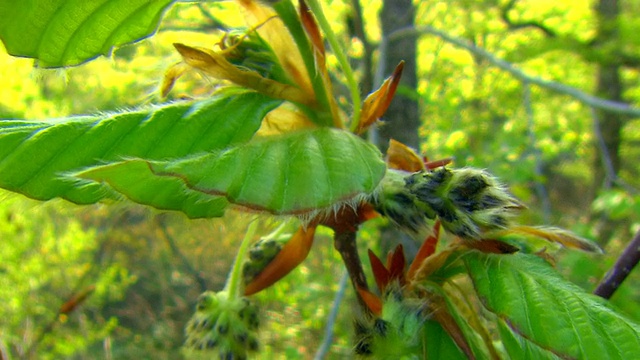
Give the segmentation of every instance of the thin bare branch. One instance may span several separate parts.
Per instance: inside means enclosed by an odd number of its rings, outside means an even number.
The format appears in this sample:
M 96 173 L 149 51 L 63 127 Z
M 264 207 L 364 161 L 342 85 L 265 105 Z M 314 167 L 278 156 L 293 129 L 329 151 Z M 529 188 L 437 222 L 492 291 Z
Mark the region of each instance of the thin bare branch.
M 536 177 L 534 184 L 535 184 L 535 189 L 541 202 L 542 206 L 543 219 L 546 224 L 550 221 L 551 213 L 551 204 L 547 190 L 541 180 L 544 175 L 543 172 L 542 155 L 540 150 L 537 145 L 537 139 L 534 130 L 534 125 L 535 121 L 531 98 L 531 91 L 529 83 L 525 81 L 522 83 L 523 87 L 523 100 L 527 121 L 527 126 L 531 149 L 534 157 L 534 173 Z
M 389 36 L 389 41 L 396 41 L 402 38 L 412 36 L 430 34 L 438 37 L 444 41 L 466 50 L 476 56 L 483 58 L 493 65 L 509 73 L 520 81 L 524 81 L 561 94 L 567 95 L 589 106 L 600 109 L 616 113 L 629 115 L 635 117 L 640 117 L 640 109 L 627 104 L 596 97 L 570 86 L 565 85 L 561 83 L 547 80 L 527 74 L 527 73 L 517 68 L 512 64 L 495 56 L 486 50 L 461 39 L 454 37 L 443 31 L 434 28 L 430 26 L 417 27 L 419 28 L 409 27 L 397 30 Z
M 208 20 L 211 27 L 216 28 L 222 30 L 225 28 L 224 23 L 214 16 L 213 15 L 203 4 L 204 3 L 198 3 L 197 6 L 203 16 Z
M 185 256 L 177 245 L 174 238 L 169 232 L 166 224 L 165 219 L 162 215 L 158 215 L 155 219 L 163 234 L 168 245 L 172 252 L 180 261 L 185 270 L 191 275 L 198 285 L 201 293 L 207 290 L 207 286 L 206 281 L 201 275 L 191 264 L 188 258 Z
M 548 27 L 541 23 L 533 21 L 525 21 L 517 22 L 512 19 L 509 14 L 511 10 L 515 7 L 517 0 L 510 0 L 501 10 L 501 17 L 510 29 L 535 28 L 540 30 L 545 33 L 546 36 L 551 37 L 556 37 L 556 33 Z
M 601 158 L 603 163 L 603 167 L 605 171 L 605 179 L 604 188 L 607 189 L 611 188 L 612 184 L 614 183 L 625 189 L 628 192 L 632 194 L 638 194 L 640 191 L 639 191 L 619 177 L 616 173 L 603 136 L 600 125 L 599 116 L 593 107 L 590 108 L 592 114 L 594 135 L 596 138 L 599 151 L 601 154 Z
M 344 272 L 340 280 L 338 289 L 335 295 L 331 310 L 327 320 L 324 337 L 321 345 L 314 356 L 314 360 L 321 360 L 325 358 L 329 351 L 333 340 L 333 332 L 338 313 L 339 308 L 345 295 L 348 276 L 348 272 Z
M 597 140 L 598 147 L 600 151 L 604 170 L 606 175 L 605 178 L 604 188 L 607 189 L 611 187 L 612 183 L 616 177 L 616 173 L 603 136 L 600 125 L 599 117 L 596 110 L 592 106 L 590 109 L 592 114 L 593 126 L 594 133 Z
M 6 345 L 3 339 L 0 338 L 0 360 L 10 360 L 9 353 Z
M 640 229 L 635 235 L 631 242 L 627 246 L 612 268 L 608 272 L 594 291 L 594 294 L 609 300 L 613 294 L 619 287 L 640 260 Z

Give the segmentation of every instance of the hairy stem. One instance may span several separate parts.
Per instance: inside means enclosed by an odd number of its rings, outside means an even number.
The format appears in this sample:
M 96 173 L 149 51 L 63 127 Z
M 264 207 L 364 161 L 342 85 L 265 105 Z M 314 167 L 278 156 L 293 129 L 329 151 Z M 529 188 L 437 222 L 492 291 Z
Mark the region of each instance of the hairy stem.
M 631 242 L 627 246 L 612 268 L 608 272 L 594 291 L 594 294 L 606 299 L 610 299 L 613 294 L 618 288 L 637 264 L 640 260 L 640 229 L 635 235 Z
M 371 315 L 369 308 L 359 294 L 357 289 L 369 290 L 368 286 L 363 268 L 357 249 L 356 242 L 356 231 L 346 231 L 344 232 L 336 232 L 334 236 L 334 246 L 341 256 L 345 265 L 353 286 L 356 292 L 357 299 L 360 306 L 367 315 Z
M 242 267 L 245 256 L 250 246 L 256 230 L 258 222 L 254 220 L 248 225 L 247 231 L 239 249 L 229 278 L 225 287 L 228 292 L 228 298 L 231 299 L 237 298 L 243 294 L 244 285 L 242 281 Z

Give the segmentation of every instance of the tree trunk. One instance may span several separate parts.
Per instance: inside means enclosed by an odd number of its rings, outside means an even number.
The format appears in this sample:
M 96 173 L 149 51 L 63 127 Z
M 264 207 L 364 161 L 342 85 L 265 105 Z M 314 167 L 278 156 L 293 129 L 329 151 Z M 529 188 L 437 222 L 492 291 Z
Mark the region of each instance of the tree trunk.
M 620 151 L 622 130 L 626 119 L 623 115 L 605 111 L 596 110 L 594 120 L 597 148 L 594 166 L 594 181 L 593 188 L 595 197 L 600 189 L 616 186 L 615 179 L 618 175 L 621 167 L 621 160 Z M 615 101 L 622 102 L 623 86 L 620 73 L 621 67 L 615 56 L 604 56 L 604 60 L 598 64 L 597 86 L 596 95 L 603 98 Z M 609 48 L 619 38 L 617 21 L 620 11 L 618 0 L 599 0 L 596 10 L 598 21 L 598 34 L 594 46 Z M 599 218 L 597 224 L 599 242 L 603 245 L 609 242 L 616 232 L 619 224 L 611 219 L 605 214 L 592 214 Z
M 405 64 L 400 85 L 414 91 L 417 85 L 416 56 L 416 37 L 408 37 L 389 43 L 384 41 L 390 34 L 399 29 L 414 26 L 415 10 L 411 0 L 384 0 L 380 16 L 382 29 L 383 43 L 381 48 L 379 72 L 381 76 L 377 76 L 378 86 L 381 80 L 391 74 L 399 62 L 404 60 Z M 418 128 L 420 124 L 418 104 L 414 99 L 404 95 L 399 90 L 383 118 L 384 123 L 379 130 L 378 146 L 385 151 L 391 138 L 417 149 L 419 144 Z
M 417 85 L 416 54 L 416 37 L 410 37 L 391 42 L 384 41 L 388 36 L 398 29 L 414 26 L 415 9 L 411 0 L 384 0 L 380 16 L 383 40 L 380 51 L 380 62 L 376 78 L 378 87 L 382 80 L 391 74 L 400 61 L 405 61 L 404 68 L 400 85 L 414 91 Z M 418 130 L 420 123 L 418 104 L 415 100 L 402 94 L 402 91 L 398 91 L 383 118 L 383 124 L 374 134 L 374 141 L 382 151 L 386 152 L 390 139 L 394 139 L 418 150 L 420 144 Z M 403 244 L 407 258 L 413 258 L 417 249 L 416 241 L 394 227 L 388 226 L 381 229 L 381 249 L 384 254 L 395 247 L 399 243 Z
M 613 185 L 613 177 L 618 175 L 621 164 L 620 154 L 621 134 L 625 119 L 623 115 L 604 111 L 597 111 L 597 123 L 601 137 L 600 141 L 604 144 L 605 149 L 599 148 L 594 166 L 594 189 L 598 190 L 602 186 L 607 188 Z M 620 10 L 618 0 L 598 0 L 597 13 L 599 24 L 598 34 L 596 42 L 599 46 L 607 46 L 618 39 L 618 28 L 617 21 Z M 600 97 L 615 101 L 622 102 L 623 85 L 620 76 L 620 65 L 611 61 L 598 64 L 598 71 L 596 95 Z M 605 59 L 612 59 L 608 55 Z

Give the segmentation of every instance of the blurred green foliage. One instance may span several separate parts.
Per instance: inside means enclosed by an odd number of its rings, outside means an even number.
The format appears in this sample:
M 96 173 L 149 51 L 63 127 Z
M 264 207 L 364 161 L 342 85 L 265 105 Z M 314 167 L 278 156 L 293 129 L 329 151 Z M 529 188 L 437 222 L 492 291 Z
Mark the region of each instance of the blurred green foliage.
M 15 195 L 0 193 L 0 320 L 0 352 L 19 358 L 32 347 L 38 358 L 132 358 L 179 359 L 184 326 L 190 315 L 203 279 L 207 288 L 218 290 L 223 286 L 247 219 L 242 214 L 209 221 L 189 221 L 180 215 L 159 213 L 124 205 L 79 207 L 62 202 L 40 204 Z M 492 65 L 434 37 L 426 36 L 419 41 L 419 87 L 412 95 L 421 102 L 424 121 L 420 131 L 424 141 L 420 150 L 433 159 L 454 156 L 456 165 L 486 168 L 501 178 L 530 209 L 521 221 L 538 224 L 544 218 L 592 239 L 598 239 L 598 221 L 605 217 L 618 225 L 611 239 L 600 239 L 607 253 L 603 256 L 561 250 L 557 267 L 572 281 L 591 292 L 640 225 L 640 198 L 626 189 L 594 190 L 591 167 L 595 157 L 594 137 L 589 109 L 570 98 L 531 86 L 531 114 L 527 113 L 523 85 Z M 190 43 L 211 47 L 221 37 L 211 20 L 197 6 L 179 5 L 167 14 L 159 34 L 139 44 L 119 49 L 111 59 L 100 58 L 80 67 L 61 70 L 34 70 L 30 60 L 9 57 L 0 51 L 0 118 L 50 118 L 130 107 L 159 100 L 155 93 L 165 69 L 180 59 L 170 44 L 188 38 Z M 515 64 L 531 74 L 570 85 L 589 93 L 595 86 L 595 65 L 585 62 L 577 49 L 551 42 L 533 28 L 513 32 L 502 23 L 495 1 L 458 0 L 447 2 L 417 2 L 417 25 L 431 25 L 468 40 Z M 306 263 L 275 286 L 256 296 L 264 309 L 263 359 L 283 354 L 290 359 L 311 359 L 322 339 L 326 321 L 343 267 L 326 233 L 318 238 Z M 591 2 L 567 1 L 524 2 L 515 10 L 522 19 L 541 19 L 560 34 L 587 40 L 596 30 Z M 633 188 L 638 188 L 640 168 L 633 160 L 639 155 L 640 122 L 631 120 L 626 123 L 622 149 L 625 161 L 620 176 Z M 640 276 L 637 269 L 612 298 L 614 304 L 636 321 L 640 321 Z M 324 9 L 355 59 L 362 55 L 357 40 L 348 38 L 343 17 L 350 11 L 347 1 L 331 0 Z M 640 4 L 629 0 L 622 16 L 620 38 L 637 53 L 640 22 L 632 13 Z M 330 358 L 349 358 L 351 353 L 350 316 L 339 316 Z M 173 94 L 205 94 L 212 89 L 198 74 L 188 74 L 177 84 Z M 379 2 L 362 1 L 368 36 L 374 42 L 381 40 L 378 20 Z M 640 101 L 640 73 L 631 69 L 624 72 L 625 98 L 637 105 Z M 57 315 L 60 306 L 85 287 L 95 285 L 96 291 L 69 315 Z M 375 223 L 362 232 L 361 250 L 376 248 Z M 536 184 L 544 184 L 552 205 L 549 214 L 544 214 Z M 235 15 L 231 9 L 212 13 L 225 20 Z M 350 314 L 350 288 L 340 314 Z M 535 171 L 536 166 L 543 168 L 542 176 Z M 336 59 L 328 58 L 330 68 Z

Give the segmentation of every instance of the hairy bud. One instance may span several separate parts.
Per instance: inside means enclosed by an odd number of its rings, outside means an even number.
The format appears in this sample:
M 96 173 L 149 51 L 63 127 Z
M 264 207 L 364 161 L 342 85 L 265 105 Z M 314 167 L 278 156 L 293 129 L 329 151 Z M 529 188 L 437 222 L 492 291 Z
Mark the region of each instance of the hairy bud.
M 282 249 L 287 242 L 293 236 L 290 234 L 283 234 L 274 238 L 263 238 L 253 244 L 249 250 L 249 255 L 243 265 L 243 279 L 245 284 L 251 283 L 265 268 L 276 256 Z
M 434 219 L 436 214 L 428 209 L 422 208 L 417 205 L 416 199 L 415 195 L 411 193 L 407 187 L 407 180 L 410 179 L 411 173 L 398 170 L 388 169 L 382 181 L 378 192 L 373 202 L 374 208 L 381 214 L 385 216 L 398 226 L 411 232 L 416 233 L 427 228 L 429 219 Z
M 506 189 L 495 177 L 482 170 L 471 168 L 454 169 L 440 168 L 430 172 L 414 173 L 407 182 L 410 192 L 415 195 L 417 201 L 425 204 L 434 211 L 441 220 L 443 227 L 448 231 L 463 238 L 474 239 L 480 238 L 483 231 L 508 228 L 510 218 L 514 215 L 514 210 L 523 207 Z
M 401 227 L 415 232 L 428 226 L 428 220 L 439 218 L 446 231 L 466 239 L 479 239 L 484 231 L 507 228 L 516 209 L 520 209 L 524 206 L 515 199 L 497 179 L 485 171 L 473 168 L 451 169 L 442 167 L 431 171 L 423 171 L 410 174 L 390 169 L 382 182 L 380 191 L 374 203 L 377 211 L 386 216 Z
M 199 298 L 195 313 L 188 323 L 186 329 L 186 338 L 185 347 L 189 350 L 198 350 L 198 354 L 207 358 L 234 359 L 246 359 L 248 354 L 257 351 L 259 347 L 256 331 L 259 325 L 258 314 L 258 308 L 246 298 L 229 299 L 226 292 L 215 293 L 211 292 L 204 292 Z
M 360 320 L 356 322 L 356 332 L 357 340 L 354 351 L 359 355 L 372 357 L 376 359 L 387 359 L 391 360 L 407 358 L 408 354 L 419 354 L 422 346 L 421 337 L 423 325 L 428 319 L 425 313 L 425 307 L 418 301 L 403 298 L 399 291 L 390 291 L 385 298 L 382 313 L 379 317 L 372 320 Z

